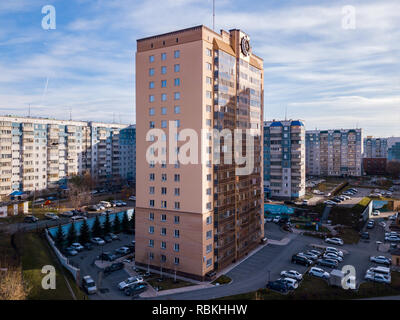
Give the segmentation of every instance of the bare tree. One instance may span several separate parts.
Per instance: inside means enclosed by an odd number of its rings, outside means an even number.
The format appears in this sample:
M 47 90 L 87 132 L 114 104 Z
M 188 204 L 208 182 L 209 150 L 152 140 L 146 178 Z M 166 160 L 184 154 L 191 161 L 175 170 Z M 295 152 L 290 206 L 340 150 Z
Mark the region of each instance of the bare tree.
M 85 204 L 90 203 L 92 199 L 92 195 L 90 191 L 92 190 L 93 184 L 94 182 L 89 173 L 85 173 L 84 175 L 75 175 L 70 178 L 68 183 L 69 195 L 69 199 L 74 208 L 78 208 Z
M 24 281 L 22 276 L 22 272 L 20 268 L 10 267 L 12 268 L 4 268 L 4 270 L 0 270 L 0 300 L 26 300 L 27 297 L 30 291 L 30 289 Z
M 396 179 L 400 177 L 400 161 L 389 161 L 387 164 L 387 173 L 391 176 Z

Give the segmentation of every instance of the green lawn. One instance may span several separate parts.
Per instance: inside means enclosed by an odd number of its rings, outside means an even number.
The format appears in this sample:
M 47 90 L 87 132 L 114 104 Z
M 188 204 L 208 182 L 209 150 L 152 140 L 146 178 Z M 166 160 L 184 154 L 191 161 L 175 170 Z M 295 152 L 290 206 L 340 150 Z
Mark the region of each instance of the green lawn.
M 158 281 L 159 277 L 146 280 L 153 288 L 159 287 L 159 291 L 164 290 L 166 290 L 195 285 L 193 283 L 185 281 L 179 279 L 175 282 L 173 278 L 166 277 L 164 276 L 162 280 L 163 281 Z
M 230 283 L 232 280 L 231 278 L 225 275 L 221 275 L 221 276 L 217 278 L 217 279 L 212 282 L 213 285 L 217 284 L 217 283 L 221 285 Z
M 63 268 L 51 253 L 50 248 L 47 244 L 46 240 L 41 238 L 37 233 L 24 233 L 19 236 L 17 240 L 17 244 L 20 251 L 23 274 L 24 279 L 28 282 L 31 289 L 28 298 L 30 300 L 72 300 L 73 298 L 69 290 L 61 270 Z M 42 267 L 46 265 L 51 265 L 55 267 L 56 271 L 56 290 L 47 290 L 43 289 L 41 284 L 42 280 L 45 275 L 41 273 Z M 75 294 L 77 299 L 85 299 L 85 295 L 78 287 L 69 271 L 63 269 L 70 285 Z
M 220 300 L 334 300 L 357 299 L 383 296 L 400 295 L 400 273 L 392 272 L 392 285 L 386 285 L 369 282 L 361 284 L 357 291 L 345 290 L 341 288 L 329 286 L 327 282 L 321 279 L 305 275 L 298 289 L 288 294 L 283 295 L 267 289 L 260 289 L 256 291 L 248 293 L 230 296 L 219 299 Z

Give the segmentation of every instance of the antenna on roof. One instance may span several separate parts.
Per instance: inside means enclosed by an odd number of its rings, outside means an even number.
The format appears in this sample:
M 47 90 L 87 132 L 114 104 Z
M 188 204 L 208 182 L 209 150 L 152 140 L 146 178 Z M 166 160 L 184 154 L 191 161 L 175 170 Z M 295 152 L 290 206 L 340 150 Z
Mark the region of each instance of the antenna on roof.
M 70 119 L 68 120 L 72 121 L 72 109 L 70 106 Z
M 285 107 L 285 121 L 287 121 L 287 104 Z
M 215 31 L 215 0 L 213 0 L 213 31 Z

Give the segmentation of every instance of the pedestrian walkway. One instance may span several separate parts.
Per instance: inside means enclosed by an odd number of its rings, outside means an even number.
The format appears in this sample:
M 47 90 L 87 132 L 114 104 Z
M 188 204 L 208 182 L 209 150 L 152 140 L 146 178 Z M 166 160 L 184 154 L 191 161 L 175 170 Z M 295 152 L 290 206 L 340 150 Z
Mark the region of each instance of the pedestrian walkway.
M 180 293 L 209 288 L 213 287 L 215 286 L 210 283 L 204 283 L 206 284 L 201 284 L 197 285 L 189 286 L 167 290 L 157 291 L 151 286 L 149 285 L 147 290 L 144 293 L 140 294 L 141 299 L 142 298 L 152 298 L 167 295 Z

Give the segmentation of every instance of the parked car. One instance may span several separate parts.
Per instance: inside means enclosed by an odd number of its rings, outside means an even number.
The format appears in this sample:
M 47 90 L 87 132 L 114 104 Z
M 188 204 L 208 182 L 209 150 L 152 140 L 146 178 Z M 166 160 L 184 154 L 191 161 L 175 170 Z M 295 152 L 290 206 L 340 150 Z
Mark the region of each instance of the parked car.
M 285 282 L 277 280 L 278 281 L 269 281 L 266 286 L 266 288 L 277 291 L 282 293 L 286 293 L 289 289 L 287 284 Z
M 61 213 L 60 212 L 60 216 L 65 217 L 71 217 L 75 214 L 71 211 L 66 211 Z
M 391 261 L 390 259 L 385 257 L 386 256 L 371 256 L 370 259 L 371 262 L 374 262 L 379 264 L 383 264 L 388 266 L 391 265 Z
M 285 271 L 285 270 L 280 273 L 280 274 L 282 277 L 296 279 L 294 280 L 301 281 L 303 277 L 302 274 L 294 270 Z
M 278 279 L 278 281 L 282 281 L 282 282 L 286 283 L 286 284 L 290 290 L 294 290 L 298 288 L 298 281 L 292 278 L 283 278 L 285 277 Z
M 107 201 L 100 201 L 99 204 L 100 205 L 104 207 L 105 208 L 109 208 L 111 207 L 111 203 Z
M 131 277 L 123 281 L 118 284 L 118 288 L 121 290 L 123 290 L 131 286 L 139 283 L 143 283 L 143 278 L 141 277 Z
M 69 256 L 76 256 L 78 254 L 78 250 L 77 252 L 73 247 L 67 247 L 65 250 L 66 255 Z
M 369 221 L 367 224 L 367 228 L 370 229 L 372 229 L 375 225 L 374 221 Z
M 115 249 L 115 252 L 121 255 L 126 255 L 130 253 L 130 249 L 127 247 L 123 247 L 125 246 L 121 247 L 117 249 Z
M 326 238 L 325 241 L 327 243 L 338 245 L 343 245 L 344 243 L 342 239 L 338 238 Z
M 397 215 L 393 215 L 389 217 L 389 220 L 394 221 L 397 219 Z
M 293 262 L 291 263 L 299 264 L 307 266 L 309 266 L 313 264 L 313 261 L 303 256 L 297 255 L 293 255 L 291 261 Z
M 125 295 L 130 296 L 136 295 L 141 293 L 147 290 L 147 285 L 144 283 L 139 283 L 141 284 L 137 284 L 131 287 L 126 288 L 124 291 Z
M 369 240 L 370 238 L 370 236 L 368 232 L 361 232 L 361 236 L 360 234 L 361 239 Z
M 91 205 L 87 207 L 87 210 L 92 211 L 100 211 L 100 210 L 97 205 Z
M 73 248 L 77 251 L 79 252 L 83 250 L 85 248 L 79 243 L 72 243 L 71 246 L 71 248 Z
M 105 241 L 98 237 L 95 237 L 91 239 L 91 242 L 98 245 L 104 245 L 105 243 Z
M 378 210 L 374 210 L 372 213 L 373 216 L 379 216 L 380 215 L 380 211 Z
M 400 236 L 398 232 L 392 231 L 393 232 L 389 232 L 385 233 L 385 237 L 394 236 Z
M 110 243 L 112 242 L 112 238 L 108 235 L 105 235 L 103 238 L 105 242 Z
M 84 246 L 85 249 L 88 250 L 92 250 L 93 248 L 93 244 L 91 243 L 85 243 Z
M 122 270 L 124 267 L 124 263 L 122 262 L 116 262 L 118 263 L 114 263 L 104 269 L 104 273 L 107 274 L 108 274 L 115 271 Z
M 342 262 L 343 260 L 343 258 L 336 254 L 331 252 L 328 252 L 323 255 L 323 259 L 331 259 L 339 261 L 337 262 Z
M 59 218 L 56 214 L 51 212 L 48 212 L 44 214 L 45 217 L 50 220 L 58 220 Z
M 311 267 L 308 273 L 313 276 L 325 279 L 329 279 L 330 278 L 330 274 L 322 269 L 317 267 Z
M 317 260 L 318 258 L 318 256 L 314 254 L 308 252 L 304 253 L 305 252 L 301 252 L 297 254 L 300 256 L 303 256 L 313 261 Z
M 366 272 L 366 274 L 370 273 L 375 274 L 382 274 L 390 278 L 391 278 L 391 272 L 390 268 L 386 267 L 378 266 L 377 267 L 373 267 L 369 268 Z
M 389 236 L 385 236 L 385 241 L 392 242 L 400 242 L 400 236 L 395 235 L 391 235 Z
M 87 220 L 87 218 L 83 216 L 74 216 L 70 218 L 70 221 L 73 222 L 82 221 Z
M 108 233 L 108 236 L 111 237 L 112 240 L 120 240 L 120 238 L 116 235 L 113 233 Z
M 94 294 L 97 292 L 97 288 L 95 283 L 91 276 L 88 275 L 83 277 L 82 285 L 84 289 L 87 293 L 88 294 Z
M 279 223 L 279 222 L 281 218 L 280 216 L 277 216 L 273 218 L 273 222 L 275 223 Z
M 129 199 L 131 201 L 136 201 L 136 197 L 134 196 L 130 196 Z
M 317 250 L 313 249 L 306 252 L 311 253 L 317 256 L 318 257 L 322 256 L 322 252 L 321 252 Z
M 325 253 L 330 252 L 334 253 L 342 257 L 343 257 L 343 252 L 334 247 L 326 247 L 325 249 Z
M 271 217 L 267 217 L 266 220 L 266 222 L 272 222 L 273 220 L 273 218 Z
M 309 201 L 307 200 L 303 200 L 302 203 L 302 205 L 308 205 Z
M 317 260 L 317 264 L 321 266 L 324 266 L 332 268 L 337 268 L 339 263 L 338 262 L 337 260 L 326 258 L 322 258 L 324 259 L 319 259 Z
M 99 260 L 108 261 L 113 261 L 117 259 L 118 257 L 115 255 L 109 252 L 103 252 L 105 253 L 101 253 L 98 257 Z
M 29 215 L 24 218 L 24 223 L 36 223 L 39 219 L 36 217 L 32 215 Z
M 375 282 L 389 284 L 391 283 L 391 279 L 389 277 L 382 274 L 375 273 L 367 273 L 365 276 L 365 280 L 367 280 Z

